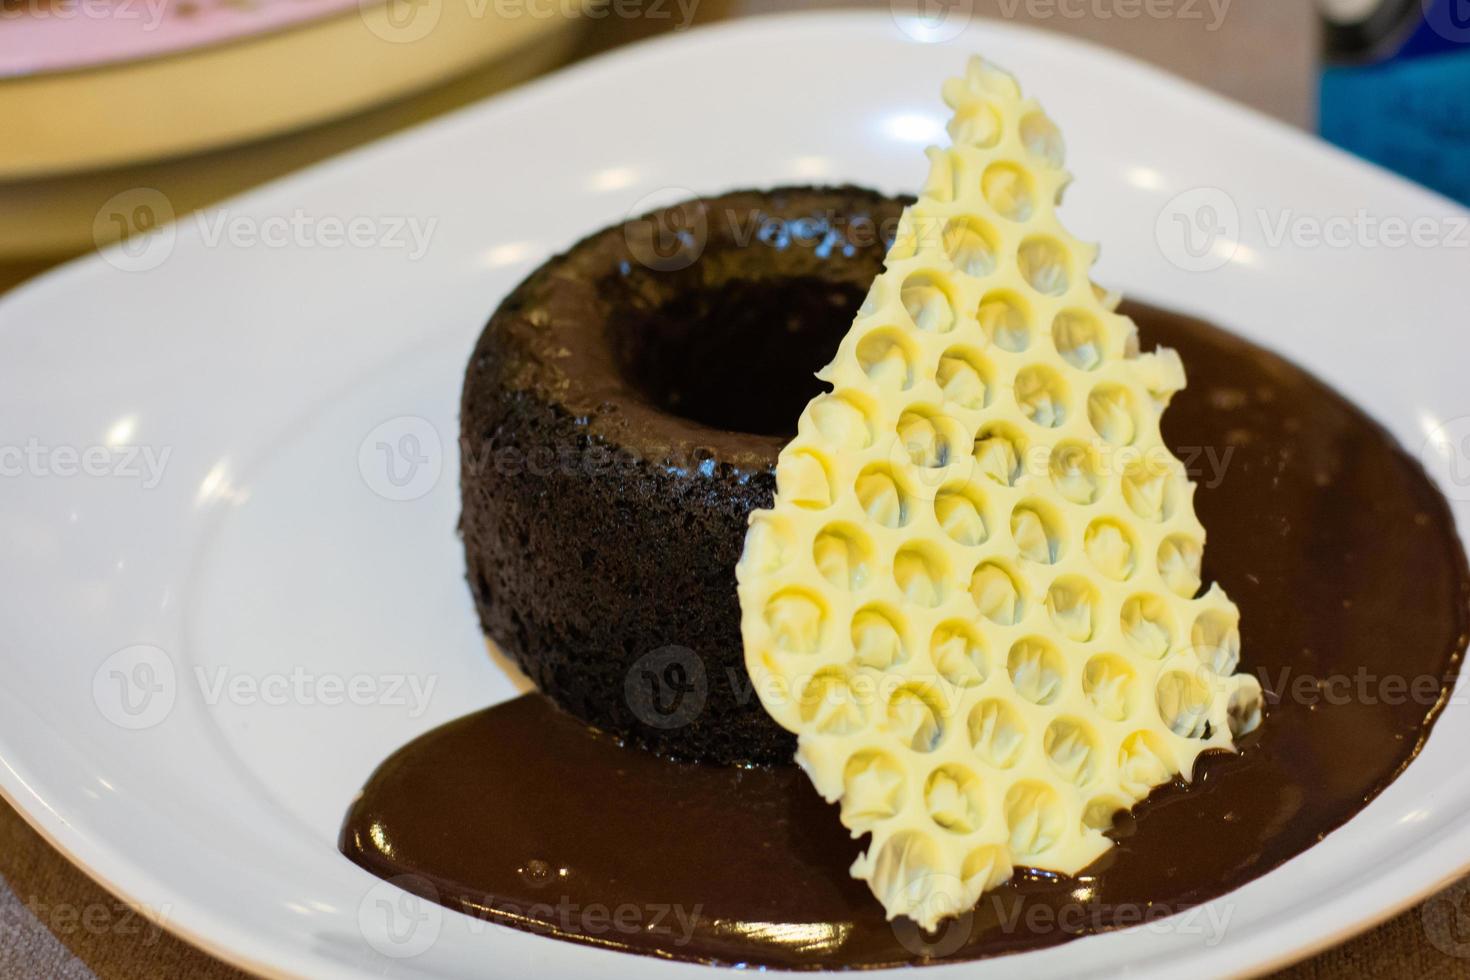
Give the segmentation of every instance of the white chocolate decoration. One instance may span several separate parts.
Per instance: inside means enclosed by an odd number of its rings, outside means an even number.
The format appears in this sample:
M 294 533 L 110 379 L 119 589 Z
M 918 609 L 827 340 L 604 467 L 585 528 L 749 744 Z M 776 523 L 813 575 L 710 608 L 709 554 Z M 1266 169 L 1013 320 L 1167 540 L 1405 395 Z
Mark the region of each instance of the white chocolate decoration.
M 800 739 L 797 760 L 854 835 L 873 835 L 851 874 L 866 880 L 892 919 L 904 914 L 928 929 L 968 908 L 1020 866 L 1074 874 L 1108 850 L 1113 816 L 1191 768 L 1202 750 L 1233 750 L 1235 737 L 1261 721 L 1261 691 L 1253 677 L 1239 673 L 1238 610 L 1217 585 L 1198 597 L 1205 532 L 1193 510 L 1194 485 L 1160 437 L 1160 414 L 1186 379 L 1173 350 L 1139 354 L 1135 326 L 1088 277 L 1097 251 L 1066 233 L 1053 212 L 1067 181 L 1060 132 L 1008 74 L 977 58 L 944 86 L 953 147 L 928 150 L 932 168 L 917 203 L 906 211 L 885 265 L 833 360 L 819 375 L 833 389 L 810 402 L 778 463 L 775 507 L 753 514 L 738 574 L 746 664 L 766 711 Z

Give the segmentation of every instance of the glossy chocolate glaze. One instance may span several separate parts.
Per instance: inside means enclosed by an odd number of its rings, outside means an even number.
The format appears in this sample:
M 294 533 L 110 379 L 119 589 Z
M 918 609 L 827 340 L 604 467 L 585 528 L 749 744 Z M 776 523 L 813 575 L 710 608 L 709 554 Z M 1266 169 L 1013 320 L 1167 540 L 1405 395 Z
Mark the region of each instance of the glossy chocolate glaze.
M 597 735 L 533 694 L 465 718 L 421 737 L 382 764 L 349 814 L 340 845 L 349 858 L 379 876 L 418 875 L 418 888 L 449 907 L 576 941 L 680 959 L 784 968 L 857 967 L 976 958 L 1040 947 L 1181 910 L 1229 891 L 1299 854 L 1359 811 L 1411 761 L 1431 727 L 1466 643 L 1470 579 L 1447 506 L 1411 458 L 1361 412 L 1305 372 L 1253 345 L 1193 320 L 1135 306 L 1145 346 L 1160 343 L 1180 350 L 1191 380 L 1165 416 L 1165 435 L 1199 482 L 1197 510 L 1209 533 L 1206 581 L 1221 581 L 1242 610 L 1243 667 L 1260 675 L 1270 703 L 1263 727 L 1243 740 L 1239 754 L 1202 757 L 1192 786 L 1166 785 L 1114 826 L 1118 847 L 1076 878 L 1023 872 L 937 936 L 924 937 L 906 919 L 890 925 L 865 885 L 846 873 L 859 848 L 797 769 L 733 769 L 671 763 Z

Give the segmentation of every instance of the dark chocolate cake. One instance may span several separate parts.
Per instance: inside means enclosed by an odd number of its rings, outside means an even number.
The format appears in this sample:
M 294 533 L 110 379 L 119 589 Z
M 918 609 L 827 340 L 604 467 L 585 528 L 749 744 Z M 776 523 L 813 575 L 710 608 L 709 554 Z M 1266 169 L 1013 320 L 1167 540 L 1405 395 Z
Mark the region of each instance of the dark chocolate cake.
M 666 208 L 591 235 L 529 276 L 494 313 L 470 361 L 462 403 L 462 528 L 470 582 L 484 630 L 556 704 L 593 726 L 671 757 L 726 763 L 789 762 L 795 740 L 771 719 L 752 690 L 744 662 L 734 573 L 750 511 L 772 503 L 775 462 L 806 402 L 822 388 L 813 375 L 831 357 L 881 265 L 906 201 L 855 187 L 790 187 L 767 192 L 741 191 Z

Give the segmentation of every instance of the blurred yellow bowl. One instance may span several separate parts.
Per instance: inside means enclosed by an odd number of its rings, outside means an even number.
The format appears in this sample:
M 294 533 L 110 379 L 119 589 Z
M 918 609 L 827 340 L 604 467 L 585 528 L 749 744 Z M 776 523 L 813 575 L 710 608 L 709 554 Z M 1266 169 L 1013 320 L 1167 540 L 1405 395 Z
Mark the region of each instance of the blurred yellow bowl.
M 107 241 L 107 228 L 93 226 L 99 209 L 117 193 L 139 188 L 161 190 L 179 214 L 539 74 L 565 61 L 585 22 L 574 17 L 493 17 L 494 4 L 479 5 L 461 0 L 389 0 L 385 3 L 247 40 L 189 53 L 95 69 L 15 78 L 0 84 L 0 261 L 65 256 Z

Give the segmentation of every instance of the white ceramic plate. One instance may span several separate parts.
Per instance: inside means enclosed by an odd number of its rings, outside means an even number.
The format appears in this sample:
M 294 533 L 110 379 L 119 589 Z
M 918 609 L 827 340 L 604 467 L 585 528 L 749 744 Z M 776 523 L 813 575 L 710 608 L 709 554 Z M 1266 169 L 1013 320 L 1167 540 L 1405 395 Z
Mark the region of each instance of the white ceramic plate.
M 1432 218 L 1448 237 L 1463 211 L 1252 114 L 1123 58 L 1035 32 L 972 24 L 945 44 L 921 43 L 884 14 L 781 18 L 701 31 L 606 58 L 252 193 L 176 229 L 59 270 L 0 303 L 0 784 L 7 798 L 89 873 L 207 950 L 272 974 L 353 977 L 696 977 L 704 967 L 606 953 L 415 906 L 338 856 L 334 841 L 348 801 L 391 750 L 428 728 L 505 697 L 516 683 L 485 656 L 461 573 L 456 521 L 456 407 L 463 364 L 489 310 L 537 262 L 581 234 L 683 193 L 780 182 L 855 180 L 888 190 L 914 189 L 926 169 L 921 149 L 939 136 L 941 82 L 971 50 L 986 53 L 1016 72 L 1068 133 L 1071 166 L 1079 175 L 1064 216 L 1082 236 L 1106 241 L 1100 279 L 1156 301 L 1208 315 L 1307 364 L 1451 475 L 1432 450 L 1465 446 L 1465 248 L 1272 242 L 1280 216 Z M 986 975 L 1199 975 L 1261 967 L 1342 937 L 1414 899 L 1470 863 L 1470 708 L 1453 704 L 1417 762 L 1353 822 L 1284 867 L 1209 906 L 1202 919 L 1098 937 L 985 965 Z M 939 965 L 933 976 L 973 975 L 975 965 Z M 146 190 L 116 207 L 150 206 Z

